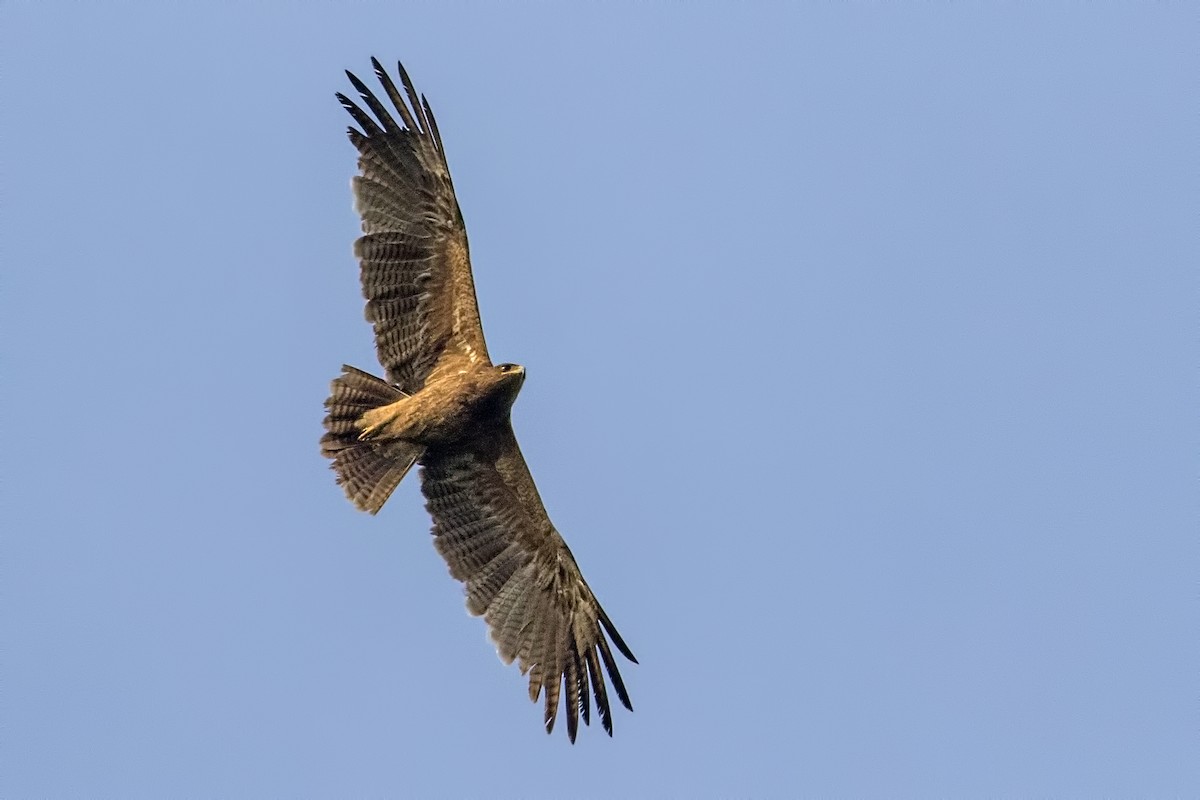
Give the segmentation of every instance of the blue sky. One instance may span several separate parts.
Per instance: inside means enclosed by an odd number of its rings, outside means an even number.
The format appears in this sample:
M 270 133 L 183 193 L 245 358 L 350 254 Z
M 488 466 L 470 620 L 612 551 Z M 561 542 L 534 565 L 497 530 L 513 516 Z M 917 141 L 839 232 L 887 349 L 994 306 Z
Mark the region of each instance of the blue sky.
M 22 4 L 0 9 L 3 143 L 2 319 L 4 488 L 0 793 L 7 797 L 1169 796 L 1198 794 L 1197 291 L 1197 16 L 1187 4 L 652 5 L 280 4 Z M 623 670 L 637 711 L 617 711 L 612 741 L 595 725 L 571 748 L 561 732 L 547 738 L 515 668 L 502 667 L 432 546 L 416 481 L 407 481 L 377 518 L 353 511 L 316 448 L 327 385 L 343 362 L 376 369 L 350 247 L 358 229 L 348 190 L 355 158 L 334 93 L 348 90 L 342 69 L 369 74 L 369 56 L 403 61 L 436 110 L 468 226 L 489 351 L 529 370 L 513 422 L 552 516 L 642 665 Z

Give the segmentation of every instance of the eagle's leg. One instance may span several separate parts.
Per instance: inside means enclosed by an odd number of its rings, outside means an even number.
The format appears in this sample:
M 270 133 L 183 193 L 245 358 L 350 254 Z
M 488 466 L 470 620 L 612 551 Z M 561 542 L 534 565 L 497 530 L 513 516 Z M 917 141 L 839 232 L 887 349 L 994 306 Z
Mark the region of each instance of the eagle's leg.
M 361 432 L 358 437 L 361 441 L 409 439 L 413 434 L 410 410 L 411 406 L 409 397 L 404 397 L 392 403 L 366 411 L 357 422 Z

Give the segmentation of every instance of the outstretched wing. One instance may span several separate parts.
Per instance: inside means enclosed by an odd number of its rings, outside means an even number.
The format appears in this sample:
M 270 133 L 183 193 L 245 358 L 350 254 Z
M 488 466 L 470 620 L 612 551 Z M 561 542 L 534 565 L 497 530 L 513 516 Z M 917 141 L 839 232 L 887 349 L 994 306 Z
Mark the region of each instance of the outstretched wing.
M 383 103 L 353 73 L 346 73 L 371 114 L 341 93 L 336 96 L 362 130 L 351 127 L 347 134 L 359 152 L 359 175 L 353 179 L 353 188 L 364 235 L 355 242 L 355 253 L 360 261 L 367 320 L 373 323 L 378 357 L 390 381 L 406 392 L 415 393 L 444 356 L 489 363 L 474 290 L 465 225 L 453 189 L 440 134 L 427 101 L 418 95 L 402 65 L 397 64 L 407 102 L 378 61 L 372 58 L 374 70 L 401 122 L 397 123 Z
M 623 706 L 633 709 L 605 635 L 626 658 L 637 661 L 593 595 L 565 542 L 550 522 L 509 424 L 502 425 L 493 435 L 464 450 L 428 450 L 422 461 L 422 489 L 434 522 L 435 545 L 449 565 L 452 576 L 465 583 L 470 614 L 485 616 L 491 636 L 505 664 L 517 660 L 521 673 L 530 675 L 529 694 L 533 702 L 545 691 L 544 722 L 548 733 L 553 729 L 562 688 L 566 689 L 565 714 L 569 739 L 575 741 L 580 716 L 589 725 L 591 693 L 605 731 L 612 734 L 611 713 L 601 661 Z

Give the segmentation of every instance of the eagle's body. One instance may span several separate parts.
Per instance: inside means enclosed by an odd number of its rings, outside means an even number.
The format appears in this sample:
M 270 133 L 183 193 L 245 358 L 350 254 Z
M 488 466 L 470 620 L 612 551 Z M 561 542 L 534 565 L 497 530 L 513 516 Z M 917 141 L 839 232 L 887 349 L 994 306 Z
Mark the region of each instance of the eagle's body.
M 475 440 L 507 422 L 509 413 L 524 378 L 524 370 L 514 365 L 491 366 L 479 364 L 459 371 L 432 377 L 418 392 L 364 413 L 361 418 L 361 439 L 376 441 L 401 440 L 427 446 L 455 446 Z
M 415 462 L 421 465 L 422 491 L 434 522 L 435 545 L 449 565 L 451 575 L 466 585 L 468 611 L 485 617 L 501 658 L 530 675 L 530 699 L 545 693 L 545 726 L 553 729 L 561 690 L 566 692 L 567 733 L 574 742 L 579 716 L 590 722 L 589 688 L 605 729 L 611 736 L 611 716 L 604 676 L 606 671 L 622 705 L 632 708 L 605 634 L 628 659 L 636 661 L 590 590 L 563 539 L 551 523 L 511 430 L 510 411 L 525 379 L 524 368 L 511 364 L 493 365 L 487 353 L 474 290 L 466 235 L 437 127 L 427 103 L 417 95 L 402 66 L 399 70 L 407 101 L 374 58 L 375 71 L 402 125 L 354 74 L 347 74 L 373 116 L 341 94 L 337 96 L 361 128 L 348 131 L 360 155 L 354 190 L 365 233 L 356 243 L 368 320 L 374 324 L 377 354 L 388 375 L 386 381 L 349 366 L 333 382 L 321 445 L 349 498 L 360 508 L 375 514 Z

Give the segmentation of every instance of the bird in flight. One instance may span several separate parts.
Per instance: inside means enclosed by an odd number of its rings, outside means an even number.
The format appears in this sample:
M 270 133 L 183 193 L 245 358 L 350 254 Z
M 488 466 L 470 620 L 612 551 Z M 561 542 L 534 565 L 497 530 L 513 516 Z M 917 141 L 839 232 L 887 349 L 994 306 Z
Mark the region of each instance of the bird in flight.
M 373 69 L 400 121 L 357 76 L 346 73 L 366 109 L 340 92 L 336 96 L 358 125 L 347 132 L 359 155 L 353 191 L 364 234 L 355 243 L 368 321 L 373 324 L 377 354 L 387 380 L 346 365 L 332 383 L 320 446 L 350 500 L 361 510 L 377 513 L 414 463 L 419 465 L 422 491 L 433 522 L 434 543 L 453 577 L 465 584 L 467 611 L 485 618 L 500 658 L 529 676 L 529 696 L 534 703 L 544 693 L 544 725 L 551 733 L 563 691 L 568 738 L 574 743 L 580 716 L 589 725 L 591 694 L 605 732 L 612 734 L 611 712 L 602 662 L 620 703 L 633 710 L 608 641 L 634 664 L 636 659 L 591 591 L 563 538 L 550 521 L 512 430 L 510 411 L 525 378 L 525 368 L 511 363 L 493 364 L 488 355 L 475 294 L 464 221 L 456 199 L 440 134 L 427 100 L 418 94 L 402 65 L 396 65 L 404 95 L 374 57 Z

